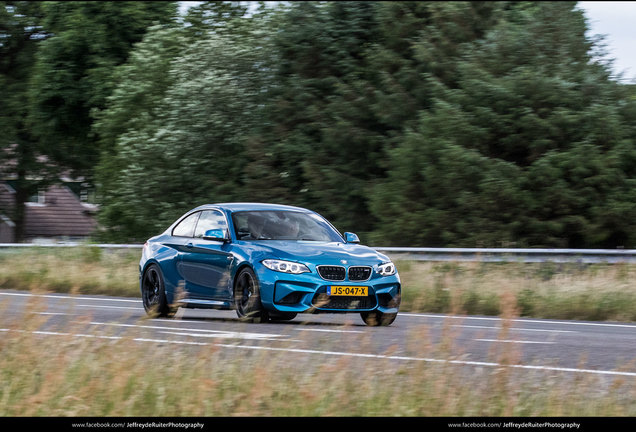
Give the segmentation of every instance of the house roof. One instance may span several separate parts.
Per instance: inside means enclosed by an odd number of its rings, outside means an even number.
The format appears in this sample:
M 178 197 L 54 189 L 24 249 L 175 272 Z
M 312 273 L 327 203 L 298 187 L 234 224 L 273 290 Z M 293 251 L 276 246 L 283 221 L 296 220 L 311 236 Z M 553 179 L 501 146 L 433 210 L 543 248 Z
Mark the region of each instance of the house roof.
M 76 195 L 66 186 L 54 185 L 45 190 L 44 204 L 26 203 L 24 235 L 28 238 L 37 237 L 70 236 L 88 236 L 95 230 L 97 223 L 91 215 L 91 208 L 82 204 Z

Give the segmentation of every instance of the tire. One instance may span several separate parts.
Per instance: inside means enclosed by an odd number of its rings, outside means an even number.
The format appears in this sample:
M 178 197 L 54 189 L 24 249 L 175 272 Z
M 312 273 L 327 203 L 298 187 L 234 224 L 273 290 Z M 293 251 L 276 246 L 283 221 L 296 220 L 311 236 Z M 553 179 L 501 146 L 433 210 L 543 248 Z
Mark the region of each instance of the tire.
M 388 326 L 392 324 L 395 320 L 397 316 L 397 313 L 383 313 L 376 310 L 375 311 L 365 312 L 361 312 L 361 316 L 366 325 L 371 326 Z
M 269 319 L 269 315 L 262 305 L 261 301 L 259 283 L 255 274 L 251 268 L 245 267 L 238 272 L 234 282 L 234 300 L 237 314 L 240 320 L 245 322 L 260 323 L 266 323 Z
M 171 315 L 165 292 L 165 286 L 163 276 L 160 267 L 155 264 L 151 264 L 145 271 L 142 280 L 142 295 L 143 305 L 146 312 L 150 317 L 167 317 Z

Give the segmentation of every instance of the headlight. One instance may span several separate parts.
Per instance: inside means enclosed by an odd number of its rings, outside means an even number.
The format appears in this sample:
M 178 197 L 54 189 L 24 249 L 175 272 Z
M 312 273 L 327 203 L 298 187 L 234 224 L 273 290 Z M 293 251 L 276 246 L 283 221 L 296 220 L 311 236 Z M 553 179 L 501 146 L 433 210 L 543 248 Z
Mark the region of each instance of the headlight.
M 377 270 L 378 274 L 382 276 L 388 276 L 393 275 L 396 273 L 396 269 L 395 265 L 391 262 L 389 262 L 378 265 Z
M 280 272 L 295 274 L 299 274 L 311 271 L 304 265 L 299 263 L 281 260 L 266 259 L 261 262 L 265 265 L 268 269 Z

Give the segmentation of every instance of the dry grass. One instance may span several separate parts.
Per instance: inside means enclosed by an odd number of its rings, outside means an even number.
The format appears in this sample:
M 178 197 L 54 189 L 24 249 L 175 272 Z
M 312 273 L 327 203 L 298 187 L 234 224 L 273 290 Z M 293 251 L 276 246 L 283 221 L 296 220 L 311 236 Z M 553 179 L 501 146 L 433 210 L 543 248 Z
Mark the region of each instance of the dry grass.
M 509 293 L 516 299 L 520 316 L 540 318 L 595 320 L 636 321 L 636 265 L 621 264 L 605 265 L 556 264 L 552 263 L 535 264 L 511 263 L 502 264 L 492 263 L 443 263 L 397 262 L 404 289 L 402 310 L 479 315 L 498 315 L 502 313 L 500 298 L 505 293 Z
M 513 350 L 492 351 L 492 359 L 501 367 L 475 367 L 417 360 L 378 359 L 254 350 L 214 345 L 198 347 L 135 341 L 136 331 L 130 330 L 118 339 L 78 337 L 88 331 L 79 324 L 62 335 L 35 334 L 47 318 L 40 315 L 27 315 L 11 320 L 2 312 L 0 322 L 3 331 L 0 342 L 0 416 L 347 416 L 636 416 L 636 379 L 513 369 L 506 366 L 515 363 L 518 353 Z M 453 327 L 448 325 L 440 342 L 432 342 L 426 326 L 410 334 L 408 344 L 414 357 L 447 359 L 455 343 Z M 502 302 L 503 318 L 515 318 L 516 306 L 511 295 L 503 295 Z M 364 352 L 373 331 L 347 348 L 353 352 Z M 321 349 L 321 341 L 309 336 L 293 347 Z M 500 337 L 505 337 L 505 324 Z M 33 303 L 29 310 L 38 310 Z
M 0 289 L 36 290 L 80 294 L 100 294 L 118 296 L 139 296 L 138 267 L 141 251 L 123 249 L 119 250 L 104 250 L 97 247 L 86 246 L 75 248 L 31 248 L 23 250 L 0 250 Z

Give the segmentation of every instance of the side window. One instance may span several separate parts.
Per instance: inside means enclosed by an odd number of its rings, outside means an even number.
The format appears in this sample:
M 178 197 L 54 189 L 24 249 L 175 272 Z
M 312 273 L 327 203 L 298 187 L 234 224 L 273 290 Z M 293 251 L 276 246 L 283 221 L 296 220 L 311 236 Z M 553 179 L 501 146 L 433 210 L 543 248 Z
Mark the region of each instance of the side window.
M 200 212 L 196 212 L 183 220 L 174 228 L 172 234 L 173 236 L 192 237 L 194 232 L 195 225 L 200 215 Z
M 228 228 L 225 217 L 221 212 L 214 210 L 207 210 L 201 212 L 201 216 L 198 221 L 194 235 L 194 237 L 201 238 L 206 231 L 214 229 L 222 229 L 224 230 Z

